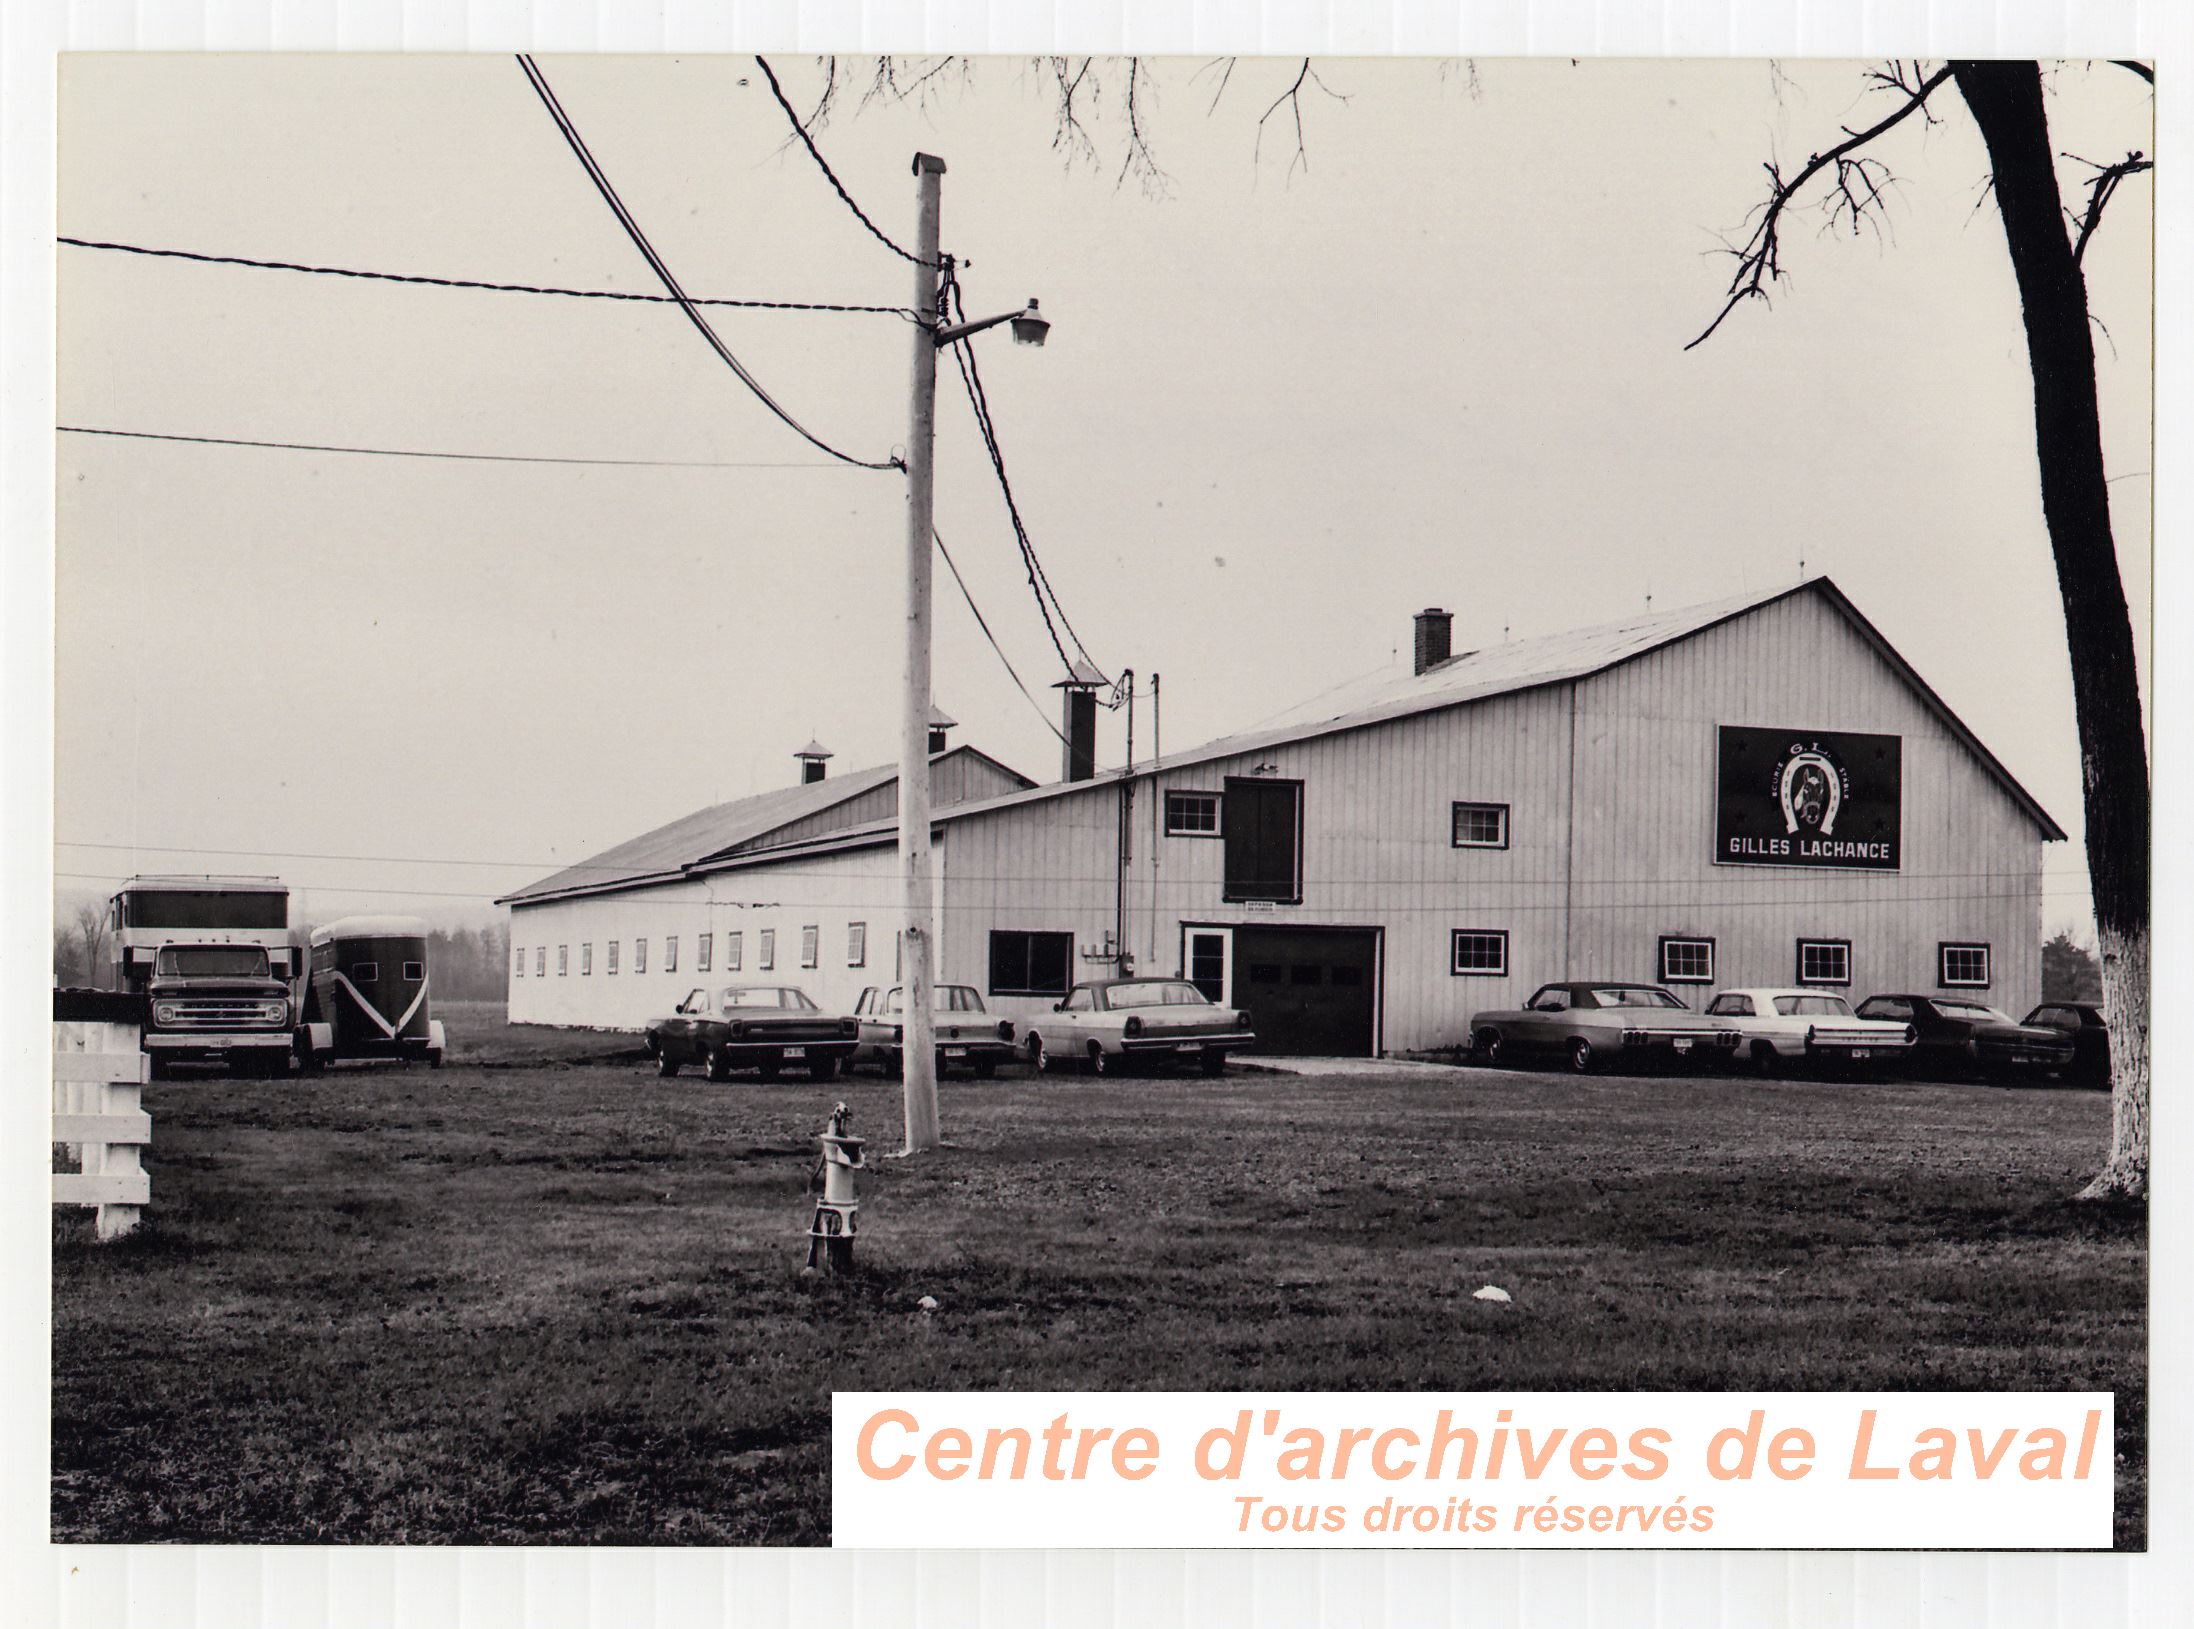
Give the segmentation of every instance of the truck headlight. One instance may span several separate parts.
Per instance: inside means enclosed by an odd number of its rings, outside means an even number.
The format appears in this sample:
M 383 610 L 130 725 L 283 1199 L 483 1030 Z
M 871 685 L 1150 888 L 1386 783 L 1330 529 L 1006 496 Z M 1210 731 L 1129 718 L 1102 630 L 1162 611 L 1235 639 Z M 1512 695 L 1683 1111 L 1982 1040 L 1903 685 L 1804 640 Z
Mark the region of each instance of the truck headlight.
M 154 1022 L 159 1025 L 170 1025 L 176 1023 L 180 1016 L 180 1009 L 177 1004 L 166 1002 L 154 1004 L 153 1011 Z
M 288 1014 L 288 1004 L 286 1000 L 273 1000 L 262 1003 L 259 1010 L 260 1017 L 267 1021 L 278 1024 L 286 1021 Z

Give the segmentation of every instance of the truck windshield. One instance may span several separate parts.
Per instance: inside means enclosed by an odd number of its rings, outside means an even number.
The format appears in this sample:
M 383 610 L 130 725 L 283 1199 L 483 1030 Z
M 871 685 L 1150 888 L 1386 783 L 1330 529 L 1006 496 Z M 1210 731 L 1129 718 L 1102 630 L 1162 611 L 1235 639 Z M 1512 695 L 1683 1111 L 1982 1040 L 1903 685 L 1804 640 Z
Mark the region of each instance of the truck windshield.
M 163 929 L 279 929 L 287 926 L 287 898 L 280 892 L 175 891 L 135 891 L 124 894 L 123 926 Z
M 269 978 L 269 960 L 265 949 L 249 946 L 213 946 L 209 947 L 163 947 L 157 954 L 156 977 L 222 977 Z

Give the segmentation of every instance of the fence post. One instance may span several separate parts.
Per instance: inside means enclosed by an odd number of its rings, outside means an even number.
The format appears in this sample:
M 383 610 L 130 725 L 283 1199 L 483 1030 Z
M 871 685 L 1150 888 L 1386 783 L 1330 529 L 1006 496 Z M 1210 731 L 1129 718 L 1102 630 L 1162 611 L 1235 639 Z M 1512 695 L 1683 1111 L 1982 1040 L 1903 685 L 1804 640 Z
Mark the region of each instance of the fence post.
M 141 1088 L 149 1073 L 142 1045 L 142 1002 L 134 996 L 112 992 L 55 990 L 53 1097 L 53 1141 L 75 1148 L 79 1171 L 53 1173 L 53 1203 L 96 1206 L 96 1236 L 103 1241 L 125 1236 L 139 1224 L 142 1207 L 149 1202 L 149 1176 L 142 1167 L 140 1149 L 151 1142 L 151 1123 L 141 1106 Z

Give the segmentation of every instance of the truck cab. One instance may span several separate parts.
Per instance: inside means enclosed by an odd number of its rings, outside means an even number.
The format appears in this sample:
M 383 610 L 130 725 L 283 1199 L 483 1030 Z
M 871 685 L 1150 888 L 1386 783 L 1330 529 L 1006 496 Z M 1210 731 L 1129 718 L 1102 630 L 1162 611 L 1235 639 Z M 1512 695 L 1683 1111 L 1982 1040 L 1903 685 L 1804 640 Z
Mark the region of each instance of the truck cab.
M 224 1065 L 242 1073 L 286 1073 L 292 1056 L 294 1012 L 288 980 L 277 973 L 264 946 L 239 944 L 198 945 L 171 943 L 156 949 L 144 987 L 147 1000 L 143 1044 L 156 1079 L 166 1076 L 170 1065 L 181 1063 Z

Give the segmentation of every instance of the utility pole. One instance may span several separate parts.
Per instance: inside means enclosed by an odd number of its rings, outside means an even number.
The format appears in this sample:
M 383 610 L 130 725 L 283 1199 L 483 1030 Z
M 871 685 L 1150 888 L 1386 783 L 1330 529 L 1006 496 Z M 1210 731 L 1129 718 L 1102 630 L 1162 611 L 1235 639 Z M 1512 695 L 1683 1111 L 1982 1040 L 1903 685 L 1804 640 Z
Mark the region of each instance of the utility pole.
M 933 898 L 928 736 L 931 701 L 931 609 L 936 366 L 944 315 L 939 304 L 941 178 L 946 166 L 940 158 L 917 152 L 912 163 L 919 193 L 914 306 L 921 319 L 913 325 L 913 384 L 908 452 L 907 602 L 898 809 L 904 916 L 902 1067 L 906 1154 L 934 1148 L 940 1137 L 932 989 Z

